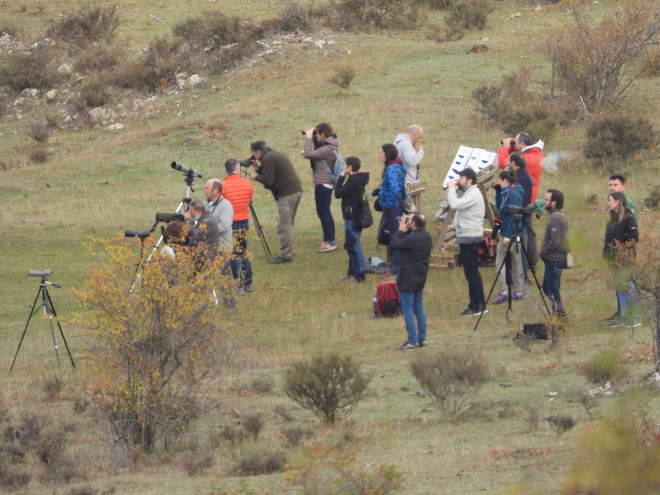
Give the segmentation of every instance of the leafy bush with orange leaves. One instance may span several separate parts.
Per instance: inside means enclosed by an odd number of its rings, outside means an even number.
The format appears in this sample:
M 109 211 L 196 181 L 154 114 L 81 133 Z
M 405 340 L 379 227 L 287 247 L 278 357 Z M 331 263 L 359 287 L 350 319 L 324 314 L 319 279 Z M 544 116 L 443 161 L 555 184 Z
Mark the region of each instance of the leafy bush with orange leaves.
M 225 261 L 221 256 L 207 263 L 199 273 L 199 253 L 185 248 L 177 249 L 175 259 L 156 253 L 147 263 L 143 259 L 138 280 L 129 294 L 135 270 L 135 255 L 131 246 L 121 239 L 107 241 L 95 240 L 89 245 L 105 257 L 89 270 L 83 287 L 76 295 L 90 311 L 84 315 L 85 322 L 93 331 L 94 344 L 85 366 L 86 389 L 106 416 L 119 440 L 128 445 L 136 445 L 148 452 L 160 442 L 166 449 L 174 438 L 185 432 L 189 424 L 207 408 L 218 405 L 208 397 L 220 397 L 211 391 L 208 377 L 219 375 L 218 365 L 226 342 L 219 325 L 223 302 L 228 299 L 229 279 L 220 272 Z

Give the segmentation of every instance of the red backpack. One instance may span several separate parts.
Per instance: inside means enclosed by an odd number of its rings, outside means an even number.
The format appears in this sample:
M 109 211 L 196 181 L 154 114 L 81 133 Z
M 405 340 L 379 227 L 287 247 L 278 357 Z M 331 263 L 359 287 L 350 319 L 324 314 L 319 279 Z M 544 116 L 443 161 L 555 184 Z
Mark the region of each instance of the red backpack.
M 400 297 L 399 290 L 395 280 L 380 282 L 377 288 L 377 295 L 373 302 L 374 310 L 375 317 L 393 317 L 401 314 Z

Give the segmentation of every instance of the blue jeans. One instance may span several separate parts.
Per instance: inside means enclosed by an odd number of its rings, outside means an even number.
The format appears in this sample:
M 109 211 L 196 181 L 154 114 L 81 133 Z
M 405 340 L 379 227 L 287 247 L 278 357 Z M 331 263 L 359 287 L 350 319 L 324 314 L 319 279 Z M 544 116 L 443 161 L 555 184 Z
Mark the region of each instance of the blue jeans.
M 426 341 L 426 324 L 425 313 L 423 307 L 423 290 L 415 291 L 406 291 L 400 290 L 401 307 L 405 322 L 408 336 L 408 343 L 412 345 L 416 345 Z
M 247 235 L 249 228 L 249 219 L 240 221 L 233 221 L 232 227 L 234 242 L 234 247 L 231 260 L 231 270 L 234 279 L 238 279 L 242 272 L 244 277 L 243 281 L 243 285 L 252 285 L 252 274 L 251 263 L 247 256 Z
M 632 304 L 636 301 L 637 292 L 633 281 L 629 273 L 625 270 L 613 270 L 613 277 L 616 287 L 616 292 L 620 315 L 623 318 L 631 316 L 634 317 L 636 312 Z
M 385 224 L 390 233 L 391 237 L 398 231 L 399 221 L 396 219 L 402 215 L 402 209 L 400 205 L 389 207 L 383 207 L 383 214 L 385 218 Z M 389 271 L 394 274 L 398 273 L 399 259 L 399 251 L 397 250 L 391 251 L 388 246 L 388 251 L 391 256 L 391 261 Z
M 561 299 L 560 292 L 561 273 L 566 267 L 566 261 L 558 261 L 544 260 L 545 268 L 542 287 L 544 292 L 550 300 L 553 307 L 553 314 L 565 312 Z
M 317 184 L 315 187 L 315 193 L 316 211 L 319 218 L 320 219 L 323 232 L 323 242 L 335 242 L 335 227 L 334 220 L 331 213 L 331 202 L 333 191 L 333 189 L 326 187 L 322 184 Z
M 349 257 L 348 274 L 354 276 L 359 281 L 364 280 L 365 276 L 365 262 L 361 242 L 361 230 L 363 229 L 358 228 L 355 221 L 351 219 L 344 219 L 345 229 L 345 239 L 344 248 L 347 252 Z

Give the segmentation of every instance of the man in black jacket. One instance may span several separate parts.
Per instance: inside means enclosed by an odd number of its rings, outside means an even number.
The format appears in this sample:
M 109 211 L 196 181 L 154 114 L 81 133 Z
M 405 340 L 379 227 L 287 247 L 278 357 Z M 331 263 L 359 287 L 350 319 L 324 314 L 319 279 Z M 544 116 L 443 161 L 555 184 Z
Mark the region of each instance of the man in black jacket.
M 293 226 L 298 207 L 302 194 L 302 186 L 292 162 L 286 155 L 267 146 L 266 141 L 256 141 L 251 143 L 252 163 L 257 171 L 249 175 L 252 180 L 259 182 L 272 192 L 274 198 L 277 202 L 279 218 L 277 232 L 280 239 L 280 254 L 273 258 L 269 263 L 292 263 L 295 254 L 293 247 Z
M 426 282 L 433 241 L 430 233 L 425 230 L 426 219 L 422 213 L 416 213 L 411 216 L 403 216 L 399 221 L 399 229 L 394 235 L 390 243 L 390 249 L 400 250 L 399 268 L 397 278 L 397 284 L 401 299 L 401 307 L 407 330 L 408 338 L 397 350 L 408 350 L 426 346 L 426 320 L 423 305 L 423 289 Z

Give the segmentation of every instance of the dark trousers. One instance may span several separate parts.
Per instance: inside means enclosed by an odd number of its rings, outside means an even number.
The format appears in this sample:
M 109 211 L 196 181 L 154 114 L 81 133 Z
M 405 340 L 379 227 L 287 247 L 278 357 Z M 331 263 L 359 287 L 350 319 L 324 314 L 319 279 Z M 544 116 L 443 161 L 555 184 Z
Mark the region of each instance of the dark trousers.
M 231 260 L 231 270 L 234 279 L 238 279 L 242 273 L 244 278 L 243 285 L 252 285 L 252 274 L 251 263 L 247 256 L 247 235 L 249 228 L 249 219 L 239 221 L 233 221 L 232 227 L 234 242 L 234 247 Z
M 461 260 L 464 270 L 465 277 L 468 283 L 469 301 L 470 299 L 469 308 L 476 311 L 477 310 L 485 308 L 485 299 L 482 279 L 479 272 L 478 253 L 480 242 L 465 244 L 459 244 Z
M 335 227 L 334 220 L 331 213 L 331 202 L 333 191 L 333 189 L 326 187 L 322 184 L 317 184 L 315 187 L 315 193 L 316 211 L 319 218 L 320 219 L 323 232 L 323 242 L 335 242 Z
M 402 216 L 402 209 L 400 205 L 389 207 L 383 207 L 383 214 L 385 218 L 385 224 L 390 233 L 391 238 L 398 231 L 399 223 L 398 217 Z M 390 253 L 391 259 L 389 271 L 394 274 L 398 273 L 399 263 L 399 250 L 390 250 L 388 246 L 388 252 Z
M 545 265 L 545 269 L 542 288 L 545 294 L 547 295 L 551 302 L 553 307 L 553 314 L 560 313 L 564 313 L 564 309 L 559 291 L 560 289 L 561 276 L 562 270 L 566 268 L 566 261 L 556 261 L 544 260 Z

